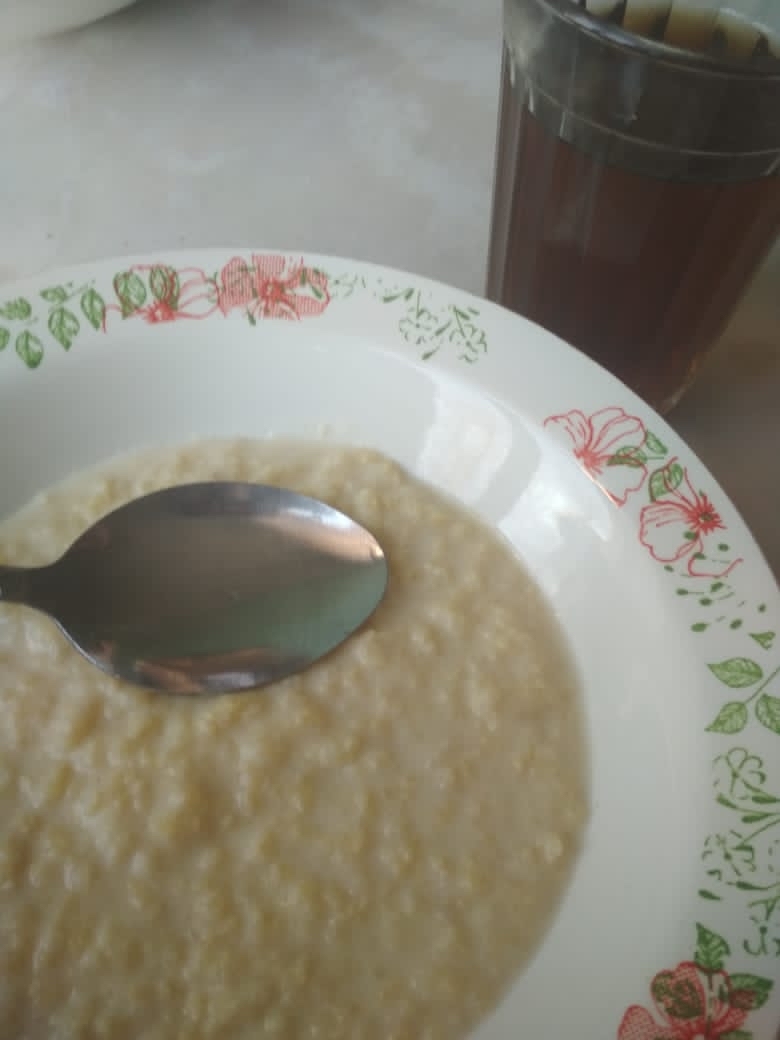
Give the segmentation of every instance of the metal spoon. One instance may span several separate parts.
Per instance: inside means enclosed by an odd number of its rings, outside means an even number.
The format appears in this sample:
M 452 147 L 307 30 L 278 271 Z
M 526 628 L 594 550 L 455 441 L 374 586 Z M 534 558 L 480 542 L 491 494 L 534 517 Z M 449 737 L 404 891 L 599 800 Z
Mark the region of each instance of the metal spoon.
M 388 577 L 384 553 L 372 535 L 345 515 L 319 501 L 280 488 L 244 483 L 211 482 L 173 487 L 138 498 L 108 514 L 78 538 L 58 561 L 40 568 L 0 567 L 0 602 L 24 603 L 50 615 L 81 654 L 111 675 L 162 692 L 182 694 L 225 693 L 261 686 L 303 669 L 339 645 L 371 615 L 383 597 Z

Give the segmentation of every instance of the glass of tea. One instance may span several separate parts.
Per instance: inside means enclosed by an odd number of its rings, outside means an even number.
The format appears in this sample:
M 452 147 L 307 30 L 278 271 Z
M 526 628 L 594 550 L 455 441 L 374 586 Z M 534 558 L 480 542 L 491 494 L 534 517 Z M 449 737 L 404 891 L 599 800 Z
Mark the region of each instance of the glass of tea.
M 597 360 L 660 411 L 670 410 L 692 379 L 700 361 L 717 338 L 776 237 L 780 221 L 780 0 L 741 0 L 730 0 L 728 10 L 701 0 L 504 0 L 504 53 L 486 296 L 541 324 Z

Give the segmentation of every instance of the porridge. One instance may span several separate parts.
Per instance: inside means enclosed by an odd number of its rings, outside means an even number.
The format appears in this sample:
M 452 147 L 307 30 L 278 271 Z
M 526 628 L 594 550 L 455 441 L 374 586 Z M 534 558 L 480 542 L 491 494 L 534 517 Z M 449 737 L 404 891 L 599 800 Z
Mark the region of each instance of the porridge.
M 418 482 L 381 454 L 355 449 L 232 441 L 191 445 L 118 461 L 50 490 L 0 526 L 0 561 L 28 566 L 51 561 L 98 516 L 141 493 L 171 484 L 217 478 L 278 483 L 328 501 L 373 531 L 386 550 L 391 574 L 386 598 L 362 630 L 313 668 L 260 692 L 194 700 L 166 698 L 114 681 L 83 660 L 47 618 L 19 606 L 0 607 L 0 1036 L 14 1040 L 246 1040 L 258 1038 L 461 1038 L 500 1000 L 545 931 L 568 878 L 587 813 L 585 752 L 578 691 L 562 639 L 545 602 L 508 547 L 477 518 Z

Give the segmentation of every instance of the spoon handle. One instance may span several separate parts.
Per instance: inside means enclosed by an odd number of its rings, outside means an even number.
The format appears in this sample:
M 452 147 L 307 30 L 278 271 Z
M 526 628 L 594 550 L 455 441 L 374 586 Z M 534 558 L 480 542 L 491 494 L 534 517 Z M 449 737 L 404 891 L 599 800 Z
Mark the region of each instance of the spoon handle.
M 29 568 L 5 566 L 0 566 L 0 603 L 8 602 L 23 603 L 30 602 L 32 593 L 31 576 L 37 572 L 37 568 Z

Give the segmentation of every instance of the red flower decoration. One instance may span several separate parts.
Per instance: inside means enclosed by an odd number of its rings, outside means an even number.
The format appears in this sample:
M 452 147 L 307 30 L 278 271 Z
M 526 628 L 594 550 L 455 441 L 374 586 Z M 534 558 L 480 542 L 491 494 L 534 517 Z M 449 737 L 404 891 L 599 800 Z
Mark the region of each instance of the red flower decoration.
M 628 414 L 620 407 L 607 407 L 588 416 L 578 410 L 550 417 L 545 422 L 545 426 L 555 426 L 564 433 L 572 444 L 574 455 L 588 474 L 617 505 L 624 505 L 629 494 L 640 489 L 647 476 L 647 468 L 640 451 L 646 436 L 644 424 L 638 417 Z
M 642 509 L 640 517 L 640 540 L 656 560 L 665 563 L 687 562 L 687 572 L 694 577 L 722 577 L 730 572 L 740 561 L 711 560 L 710 555 L 710 544 L 714 536 L 725 528 L 720 516 L 707 496 L 702 492 L 695 492 L 686 471 L 673 458 L 660 472 L 661 488 L 657 500 Z M 654 473 L 653 482 L 659 476 Z
M 250 267 L 242 258 L 234 257 L 223 268 L 220 276 L 218 288 L 218 305 L 224 314 L 235 308 L 246 307 L 253 302 L 255 295 L 253 275 Z
M 235 257 L 224 266 L 220 274 L 217 287 L 218 305 L 224 314 L 235 308 L 244 308 L 252 318 L 278 318 L 294 320 L 318 315 L 324 311 L 330 301 L 327 278 L 323 273 L 280 255 L 253 255 L 251 265 L 241 258 Z
M 717 1040 L 740 1029 L 754 1005 L 755 997 L 751 991 L 735 990 L 726 971 L 705 972 L 693 962 L 682 962 L 673 970 L 662 971 L 654 977 L 651 986 L 656 1015 L 637 1005 L 630 1007 L 623 1017 L 618 1032 L 618 1040 Z

